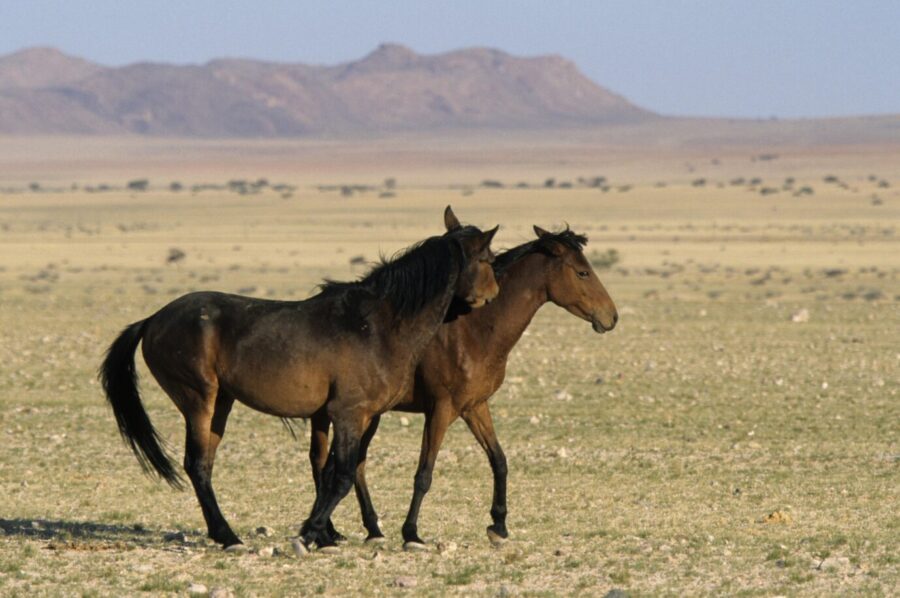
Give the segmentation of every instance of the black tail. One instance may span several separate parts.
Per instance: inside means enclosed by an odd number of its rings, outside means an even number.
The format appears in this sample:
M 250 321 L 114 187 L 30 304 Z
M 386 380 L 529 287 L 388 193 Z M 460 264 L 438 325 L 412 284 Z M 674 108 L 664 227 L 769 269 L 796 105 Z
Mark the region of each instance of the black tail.
M 155 472 L 173 487 L 181 489 L 183 485 L 182 479 L 162 445 L 160 437 L 150 421 L 141 401 L 137 383 L 137 373 L 134 360 L 134 354 L 143 335 L 145 323 L 149 320 L 143 320 L 127 326 L 111 345 L 99 372 L 99 377 L 104 388 L 107 400 L 112 408 L 122 437 L 130 446 L 145 471 L 149 473 Z

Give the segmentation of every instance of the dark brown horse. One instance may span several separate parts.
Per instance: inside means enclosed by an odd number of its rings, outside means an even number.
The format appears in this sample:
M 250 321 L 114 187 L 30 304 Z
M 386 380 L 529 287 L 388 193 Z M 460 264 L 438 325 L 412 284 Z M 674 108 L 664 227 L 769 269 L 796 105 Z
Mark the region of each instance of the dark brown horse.
M 392 260 L 383 262 L 362 279 L 351 283 L 326 282 L 319 294 L 303 301 L 271 301 L 213 292 L 191 293 L 171 302 L 151 317 L 128 326 L 112 344 L 99 374 L 121 433 L 147 471 L 153 470 L 172 485 L 179 486 L 179 477 L 141 403 L 136 384 L 134 353 L 139 342 L 151 373 L 180 410 L 186 422 L 185 470 L 195 489 L 211 538 L 227 547 L 241 543 L 220 511 L 210 482 L 216 450 L 224 434 L 227 418 L 235 399 L 254 409 L 284 418 L 306 418 L 325 413 L 336 429 L 329 457 L 323 468 L 315 504 L 300 533 L 305 546 L 333 544 L 324 528 L 334 508 L 353 485 L 358 455 L 364 452 L 376 428 L 369 424 L 407 394 L 421 353 L 438 330 L 454 297 L 472 307 L 480 307 L 499 293 L 491 265 L 490 242 L 497 229 L 485 232 L 471 226 L 462 227 L 448 206 L 445 215 L 447 234 L 422 241 Z
M 502 384 L 509 354 L 541 306 L 549 301 L 590 322 L 596 332 L 602 333 L 614 329 L 618 319 L 616 307 L 582 251 L 587 239 L 568 230 L 558 233 L 551 233 L 534 226 L 537 239 L 499 254 L 493 265 L 502 290 L 498 298 L 487 307 L 457 318 L 444 325 L 430 342 L 416 370 L 414 388 L 392 409 L 425 414 L 425 424 L 412 501 L 402 531 L 407 550 L 425 548 L 417 529 L 418 514 L 424 496 L 430 488 L 434 464 L 446 429 L 461 416 L 487 454 L 494 476 L 494 488 L 491 515 L 493 522 L 486 531 L 493 542 L 506 538 L 506 496 L 507 462 L 494 431 L 488 400 Z M 369 541 L 383 538 L 367 488 L 364 472 L 365 453 L 360 456 L 356 480 L 356 491 Z M 328 441 L 328 419 L 314 416 L 310 453 L 314 479 L 318 479 Z M 334 539 L 343 538 L 330 526 Z

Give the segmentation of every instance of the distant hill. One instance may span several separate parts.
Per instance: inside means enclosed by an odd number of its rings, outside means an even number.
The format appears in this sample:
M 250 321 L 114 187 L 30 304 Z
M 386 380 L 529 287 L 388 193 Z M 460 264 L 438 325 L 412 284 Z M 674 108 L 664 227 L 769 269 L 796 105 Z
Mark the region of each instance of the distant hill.
M 95 64 L 46 48 L 35 48 L 0 57 L 0 134 L 134 134 L 185 137 L 282 137 L 460 129 L 532 129 L 643 122 L 660 118 L 587 79 L 572 62 L 557 56 L 521 58 L 494 49 L 473 48 L 436 55 L 420 55 L 403 46 L 385 44 L 358 61 L 332 66 L 273 63 L 242 59 L 218 59 L 197 67 L 142 63 L 113 68 Z

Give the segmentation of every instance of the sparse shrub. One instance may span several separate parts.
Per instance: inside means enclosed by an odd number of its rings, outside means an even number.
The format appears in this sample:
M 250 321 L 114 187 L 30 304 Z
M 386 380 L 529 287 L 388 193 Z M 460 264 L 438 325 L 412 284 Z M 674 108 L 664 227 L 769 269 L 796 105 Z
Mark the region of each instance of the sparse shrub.
M 562 181 L 564 182 L 559 183 L 558 187 L 561 188 L 567 189 L 571 189 L 573 186 L 571 182 L 567 181 Z
M 37 182 L 31 182 L 29 185 L 29 189 L 33 192 L 39 192 L 41 189 L 41 185 Z
M 140 191 L 142 192 L 147 190 L 149 186 L 149 181 L 146 179 L 134 179 L 136 180 L 129 181 L 127 185 L 127 189 L 131 191 Z
M 547 178 L 544 183 L 544 187 L 548 188 L 552 188 L 554 187 L 556 183 L 554 178 Z
M 889 188 L 890 184 L 887 180 L 883 179 L 879 181 L 877 186 L 880 188 Z
M 353 189 L 351 186 L 345 185 L 341 187 L 341 195 L 345 197 L 351 197 L 353 194 Z
M 772 187 L 764 187 L 760 189 L 760 194 L 763 195 L 775 194 L 779 192 L 780 191 L 776 188 Z
M 503 188 L 504 186 L 502 182 L 496 180 L 486 179 L 481 182 L 481 186 L 487 188 Z
M 170 248 L 168 255 L 166 259 L 166 263 L 172 264 L 177 263 L 185 259 L 186 253 L 182 250 L 178 248 Z
M 590 257 L 590 261 L 594 268 L 601 270 L 610 269 L 622 260 L 619 253 L 615 248 L 611 248 L 601 253 L 593 253 Z
M 833 175 L 826 175 L 823 179 L 824 183 L 835 184 L 839 182 L 839 178 L 837 176 Z
M 754 177 L 749 180 L 748 184 L 752 186 L 756 186 L 762 184 L 763 180 L 759 177 Z
M 391 177 L 384 179 L 384 187 L 387 189 L 392 190 L 396 188 L 396 179 L 392 177 Z
M 744 184 L 745 184 L 745 179 L 742 177 L 737 177 L 739 178 L 735 178 L 730 181 L 730 185 L 735 186 L 740 186 Z
M 174 181 L 170 183 L 169 188 L 171 192 L 178 192 L 182 191 L 184 187 L 183 186 L 180 182 Z
M 700 187 L 705 186 L 707 182 L 705 178 L 697 178 L 699 179 L 694 179 L 691 184 L 696 187 Z

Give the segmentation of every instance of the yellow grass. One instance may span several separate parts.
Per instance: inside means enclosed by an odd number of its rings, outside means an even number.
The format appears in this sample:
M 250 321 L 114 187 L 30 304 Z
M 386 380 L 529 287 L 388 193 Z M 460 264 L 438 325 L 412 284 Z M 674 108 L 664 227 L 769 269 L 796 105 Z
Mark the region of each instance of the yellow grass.
M 754 160 L 766 147 L 617 149 L 590 131 L 577 138 L 477 138 L 255 142 L 0 138 L 0 453 L 0 594 L 184 594 L 190 581 L 232 589 L 239 594 L 362 593 L 601 595 L 615 587 L 639 595 L 898 593 L 900 519 L 897 515 L 900 353 L 900 147 L 777 148 L 775 160 Z M 353 278 L 364 272 L 350 258 L 374 259 L 441 230 L 441 209 L 450 202 L 461 219 L 483 226 L 503 225 L 494 246 L 508 247 L 532 238 L 531 224 L 557 228 L 565 222 L 590 237 L 589 256 L 614 247 L 623 259 L 600 275 L 621 310 L 619 327 L 604 337 L 552 305 L 543 309 L 511 358 L 507 383 L 491 402 L 510 465 L 510 542 L 498 551 L 486 542 L 491 479 L 486 460 L 462 423 L 451 427 L 419 527 L 444 552 L 402 553 L 399 530 L 411 492 L 421 419 L 388 415 L 372 446 L 368 477 L 389 543 L 380 551 L 365 546 L 353 495 L 338 508 L 335 522 L 352 539 L 341 555 L 292 559 L 288 542 L 313 501 L 303 438 L 295 443 L 275 419 L 237 407 L 218 458 L 215 483 L 225 515 L 253 549 L 275 546 L 282 556 L 225 555 L 206 540 L 197 499 L 144 478 L 120 438 L 93 376 L 103 352 L 119 329 L 187 291 L 201 288 L 300 300 L 324 277 Z M 145 374 L 143 388 L 147 409 L 181 460 L 182 422 L 171 403 Z M 190 192 L 190 185 L 260 178 L 297 187 L 293 192 L 241 195 L 227 190 Z M 150 179 L 150 191 L 85 192 L 101 182 L 121 188 L 138 177 Z M 317 186 L 346 184 L 380 187 L 348 198 Z M 607 176 L 609 191 L 580 187 L 576 179 Z M 801 198 L 782 188 L 788 176 L 815 193 Z M 396 177 L 395 197 L 378 197 L 387 177 Z M 736 177 L 764 179 L 755 189 L 728 183 Z M 171 247 L 187 253 L 179 264 L 165 264 Z M 165 542 L 165 532 L 185 531 L 186 542 Z M 253 535 L 260 524 L 276 529 L 271 539 Z M 400 577 L 415 579 L 413 591 L 396 587 Z M 481 187 L 485 179 L 503 181 L 503 189 Z M 167 190 L 172 180 L 189 188 L 178 193 Z M 27 192 L 31 181 L 53 191 Z M 835 174 L 847 188 L 822 181 Z M 809 322 L 790 321 L 805 308 Z

